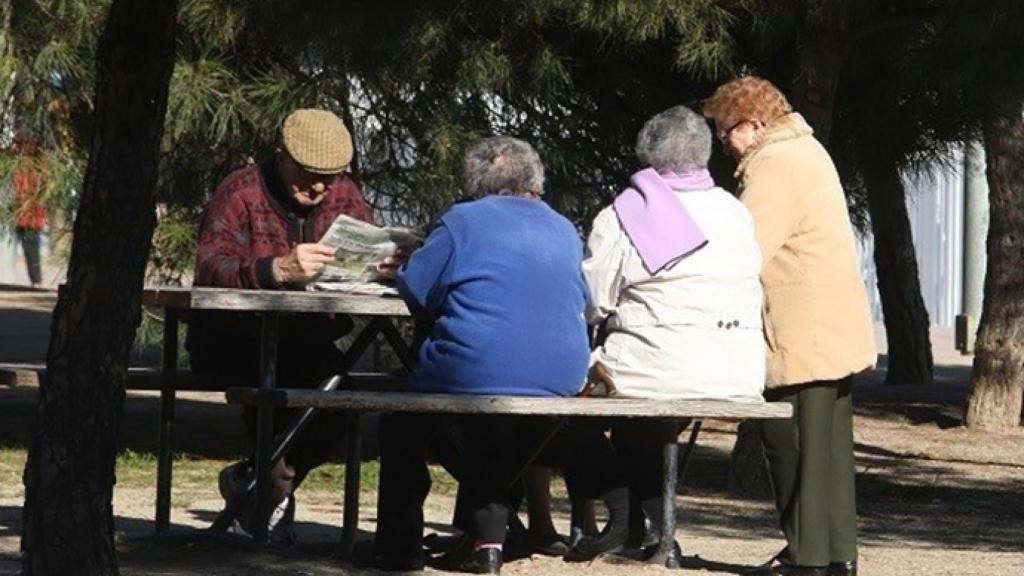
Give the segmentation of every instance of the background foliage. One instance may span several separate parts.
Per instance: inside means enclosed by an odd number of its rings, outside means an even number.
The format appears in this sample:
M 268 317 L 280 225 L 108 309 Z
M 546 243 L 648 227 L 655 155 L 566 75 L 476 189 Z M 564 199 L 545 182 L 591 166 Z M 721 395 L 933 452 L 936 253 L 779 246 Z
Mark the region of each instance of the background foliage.
M 1016 21 L 1012 2 L 974 3 L 958 0 L 839 1 L 583 0 L 318 2 L 310 0 L 182 0 L 177 62 L 172 80 L 159 185 L 160 219 L 152 253 L 151 279 L 168 283 L 188 279 L 200 210 L 219 180 L 234 168 L 266 156 L 275 148 L 280 120 L 294 107 L 319 106 L 336 110 L 353 129 L 357 150 L 352 169 L 382 221 L 424 224 L 458 197 L 458 164 L 467 143 L 493 132 L 514 135 L 535 143 L 548 169 L 547 200 L 583 227 L 637 167 L 631 144 L 645 118 L 676 103 L 696 104 L 724 79 L 748 72 L 763 74 L 785 88 L 797 73 L 799 53 L 808 40 L 803 24 L 813 10 L 849 4 L 849 48 L 836 98 L 836 125 L 830 146 L 849 185 L 854 218 L 865 229 L 864 193 L 857 163 L 857 147 L 885 147 L 885 160 L 909 170 L 926 161 L 948 158 L 949 146 L 974 134 L 992 103 L 993 72 L 1000 69 L 1004 86 L 1022 73 L 1005 74 L 1006 61 L 981 55 L 1011 53 L 1022 41 L 1003 30 Z M 0 50 L 0 148 L 7 149 L 15 134 L 42 141 L 49 178 L 43 197 L 52 215 L 51 230 L 58 239 L 70 226 L 90 138 L 95 45 L 108 4 L 106 0 L 6 0 Z M 0 179 L 5 182 L 21 160 L 8 154 L 0 162 Z M 715 175 L 730 185 L 731 165 L 716 156 Z M 0 229 L 11 225 L 11 202 L 5 197 L 0 213 Z

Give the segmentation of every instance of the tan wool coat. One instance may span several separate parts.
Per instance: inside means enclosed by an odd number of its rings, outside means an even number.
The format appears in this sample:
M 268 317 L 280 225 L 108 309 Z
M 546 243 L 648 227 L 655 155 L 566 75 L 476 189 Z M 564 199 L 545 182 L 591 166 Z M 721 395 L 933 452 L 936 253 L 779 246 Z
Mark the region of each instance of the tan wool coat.
M 818 381 L 840 379 L 873 367 L 877 358 L 866 290 L 860 274 L 855 239 L 838 173 L 824 147 L 813 136 L 813 130 L 798 113 L 792 113 L 769 125 L 757 144 L 742 158 L 737 171 L 742 201 L 752 213 L 763 258 L 762 279 L 765 299 L 764 310 L 765 337 L 768 347 L 767 388 L 776 388 Z

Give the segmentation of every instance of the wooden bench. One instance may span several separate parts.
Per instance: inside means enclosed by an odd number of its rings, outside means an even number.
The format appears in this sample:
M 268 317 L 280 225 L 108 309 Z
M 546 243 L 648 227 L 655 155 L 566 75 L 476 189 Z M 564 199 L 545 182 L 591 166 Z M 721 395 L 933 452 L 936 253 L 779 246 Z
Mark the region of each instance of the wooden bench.
M 677 423 L 691 419 L 696 420 L 684 458 L 688 457 L 696 440 L 701 419 L 724 419 L 728 420 L 789 418 L 793 414 L 789 403 L 739 402 L 716 400 L 646 400 L 640 399 L 487 396 L 346 390 L 325 392 L 313 390 L 232 388 L 227 391 L 228 403 L 255 405 L 265 412 L 282 407 L 345 411 L 350 413 L 349 434 L 358 434 L 358 418 L 365 412 L 400 412 L 446 414 L 481 414 L 566 417 L 640 418 L 662 420 L 665 424 L 662 437 L 664 470 L 662 495 L 664 509 L 662 534 L 674 535 L 676 526 L 676 493 L 679 463 Z M 346 463 L 343 532 L 339 553 L 343 557 L 351 557 L 358 519 L 359 469 L 359 437 L 345 439 L 349 450 Z M 675 568 L 677 557 L 673 554 L 674 538 L 664 538 L 651 561 Z M 257 457 L 257 479 L 269 483 L 272 459 Z M 270 454 L 269 448 L 258 450 L 256 454 Z

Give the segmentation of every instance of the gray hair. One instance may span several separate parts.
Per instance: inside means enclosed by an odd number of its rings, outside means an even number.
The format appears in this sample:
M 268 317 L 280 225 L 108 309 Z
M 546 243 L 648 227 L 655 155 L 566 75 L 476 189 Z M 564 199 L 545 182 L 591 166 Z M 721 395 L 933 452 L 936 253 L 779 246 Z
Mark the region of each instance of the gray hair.
M 528 143 L 515 138 L 499 136 L 483 139 L 471 146 L 466 153 L 464 161 L 463 176 L 464 192 L 471 197 L 478 198 L 491 194 L 514 195 L 543 194 L 544 170 L 538 154 Z
M 668 171 L 682 172 L 706 167 L 712 151 L 712 135 L 705 119 L 699 114 L 684 106 L 680 105 L 668 109 L 650 118 L 644 125 L 638 135 L 635 150 L 641 162 L 661 172 Z

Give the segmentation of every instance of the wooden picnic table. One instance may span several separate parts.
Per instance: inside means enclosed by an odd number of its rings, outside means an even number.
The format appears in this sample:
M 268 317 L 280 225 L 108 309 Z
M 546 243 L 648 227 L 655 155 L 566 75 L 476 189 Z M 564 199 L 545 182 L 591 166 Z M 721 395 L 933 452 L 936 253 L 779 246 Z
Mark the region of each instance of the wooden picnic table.
M 165 309 L 161 371 L 156 512 L 156 529 L 158 533 L 167 532 L 170 524 L 170 501 L 172 478 L 172 438 L 178 362 L 178 326 L 181 313 L 193 310 L 214 310 L 256 313 L 261 317 L 261 336 L 260 375 L 258 385 L 259 389 L 275 389 L 279 315 L 293 313 L 318 313 L 369 317 L 368 321 L 343 355 L 337 374 L 343 378 L 351 371 L 356 362 L 381 334 L 407 367 L 411 367 L 413 352 L 394 324 L 393 320 L 408 317 L 410 313 L 403 301 L 396 297 L 327 292 L 254 290 L 198 287 L 151 286 L 144 289 L 142 303 L 146 306 Z M 273 409 L 258 405 L 256 455 L 256 496 L 261 518 L 269 517 L 271 455 L 273 450 Z M 346 471 L 359 469 L 358 462 L 352 467 L 351 460 L 360 458 L 359 418 L 349 418 L 346 426 L 347 462 Z M 345 506 L 345 529 L 350 530 L 349 518 L 358 518 L 358 501 L 351 511 Z M 267 540 L 266 522 L 259 522 L 255 536 L 260 541 Z M 289 429 L 282 436 L 291 439 L 296 435 Z
M 378 383 L 371 387 L 376 391 L 334 390 L 338 382 L 349 374 L 356 361 L 381 334 L 409 369 L 412 365 L 414 354 L 393 323 L 394 319 L 410 317 L 409 311 L 400 298 L 331 293 L 244 290 L 213 288 L 148 287 L 143 294 L 143 304 L 165 309 L 163 361 L 161 376 L 160 438 L 158 452 L 157 532 L 169 529 L 171 470 L 171 444 L 177 359 L 177 333 L 179 313 L 190 310 L 247 311 L 261 316 L 260 384 L 252 388 L 228 390 L 228 402 L 255 405 L 258 411 L 255 490 L 261 518 L 269 518 L 270 469 L 273 461 L 285 452 L 289 441 L 301 431 L 301 421 L 317 409 L 347 411 L 343 533 L 339 548 L 341 557 L 351 556 L 359 516 L 360 414 L 367 412 L 399 412 L 505 414 L 556 416 L 650 418 L 663 421 L 663 505 L 665 509 L 662 530 L 665 535 L 675 533 L 676 470 L 685 470 L 700 431 L 702 419 L 787 418 L 792 414 L 789 404 L 716 400 L 690 400 L 668 401 L 634 399 L 481 397 L 419 394 L 383 391 Z M 275 363 L 279 315 L 299 312 L 363 316 L 371 318 L 345 352 L 336 376 L 318 390 L 276 389 Z M 302 408 L 306 411 L 274 446 L 273 429 L 274 408 Z M 664 538 L 652 561 L 675 567 L 671 546 L 675 539 Z M 695 421 L 681 459 L 678 453 L 678 430 L 672 423 L 691 420 Z M 265 520 L 257 524 L 256 541 L 265 542 L 268 537 Z M 224 512 L 213 526 L 223 528 Z

